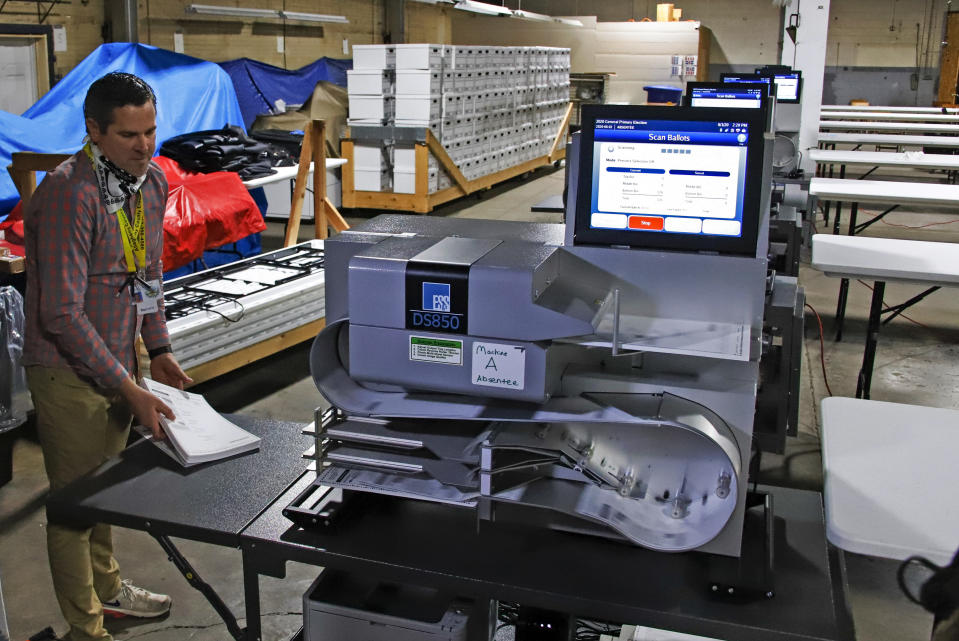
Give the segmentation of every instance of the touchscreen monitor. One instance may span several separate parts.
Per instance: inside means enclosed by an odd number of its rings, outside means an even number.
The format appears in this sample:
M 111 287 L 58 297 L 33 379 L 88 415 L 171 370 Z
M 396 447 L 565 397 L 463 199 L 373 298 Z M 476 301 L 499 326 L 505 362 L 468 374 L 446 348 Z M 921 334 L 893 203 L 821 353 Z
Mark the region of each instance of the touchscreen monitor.
M 574 243 L 611 245 L 744 254 L 755 253 L 760 208 L 764 122 L 762 111 L 736 108 L 706 108 L 605 105 L 583 105 L 578 194 Z

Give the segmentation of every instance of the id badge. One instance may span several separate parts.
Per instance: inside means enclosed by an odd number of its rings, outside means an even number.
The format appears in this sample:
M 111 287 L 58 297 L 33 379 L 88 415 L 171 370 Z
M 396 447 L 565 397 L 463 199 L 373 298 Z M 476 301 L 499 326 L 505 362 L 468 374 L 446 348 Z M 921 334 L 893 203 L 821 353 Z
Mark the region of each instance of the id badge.
M 158 312 L 159 308 L 160 286 L 160 281 L 156 279 L 143 282 L 134 281 L 133 288 L 133 301 L 136 306 L 138 315 L 144 315 Z

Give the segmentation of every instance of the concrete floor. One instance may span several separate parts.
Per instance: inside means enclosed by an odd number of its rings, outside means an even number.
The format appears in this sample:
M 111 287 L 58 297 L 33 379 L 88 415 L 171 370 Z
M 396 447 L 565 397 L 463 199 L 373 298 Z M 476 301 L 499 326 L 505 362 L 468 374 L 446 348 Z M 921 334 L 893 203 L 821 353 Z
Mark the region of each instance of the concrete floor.
M 20 641 L 49 625 L 61 633 L 65 628 L 54 599 L 46 561 L 43 504 L 47 489 L 39 448 L 32 438 L 21 438 L 15 445 L 13 481 L 0 489 L 0 574 L 12 640 Z M 959 302 L 950 289 L 935 294 L 883 329 L 873 385 L 873 398 L 942 407 L 959 408 Z M 128 579 L 174 596 L 173 613 L 159 621 L 108 623 L 108 627 L 118 640 L 222 640 L 230 637 L 211 606 L 184 581 L 152 538 L 140 532 L 116 529 L 117 556 Z M 308 373 L 307 343 L 198 387 L 218 410 L 308 423 L 320 398 Z M 901 596 L 895 584 L 895 563 L 847 553 L 848 595 L 860 641 L 899 641 L 930 638 L 931 617 Z M 799 487 L 820 488 L 822 475 L 818 444 L 818 402 L 827 394 L 820 364 L 820 343 L 815 317 L 807 311 L 803 370 L 800 436 L 790 442 L 786 457 L 764 457 L 764 475 Z M 853 396 L 861 356 L 870 291 L 862 284 L 852 283 L 845 340 L 834 343 L 830 331 L 839 282 L 805 266 L 800 274 L 809 304 L 821 314 L 826 330 L 824 359 L 833 395 Z M 563 190 L 563 172 L 540 171 L 525 181 L 519 180 L 443 208 L 434 215 L 561 222 L 558 214 L 529 214 L 530 205 Z M 301 596 L 317 573 L 315 568 L 290 564 L 286 580 L 262 579 L 264 641 L 287 640 L 300 625 Z M 183 553 L 218 591 L 234 612 L 242 613 L 240 558 L 238 551 L 178 540 Z M 959 242 L 959 225 L 941 224 L 955 217 L 937 213 L 893 213 L 889 221 L 898 225 L 932 226 L 914 230 L 877 223 L 869 234 Z M 282 224 L 272 223 L 264 236 L 264 249 L 276 248 L 282 240 Z M 889 286 L 886 301 L 903 301 L 920 289 L 912 286 Z M 937 181 L 941 177 L 915 172 L 909 179 Z M 313 230 L 308 226 L 301 231 L 303 238 Z

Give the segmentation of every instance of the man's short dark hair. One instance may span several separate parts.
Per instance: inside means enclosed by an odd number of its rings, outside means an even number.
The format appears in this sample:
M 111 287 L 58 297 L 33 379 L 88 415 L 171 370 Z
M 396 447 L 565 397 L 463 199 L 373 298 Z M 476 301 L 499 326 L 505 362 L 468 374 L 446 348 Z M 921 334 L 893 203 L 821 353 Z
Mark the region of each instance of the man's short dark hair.
M 115 108 L 122 107 L 129 105 L 140 106 L 150 101 L 156 110 L 156 98 L 152 89 L 144 80 L 132 74 L 123 72 L 111 72 L 98 79 L 89 87 L 83 106 L 85 119 L 91 119 L 95 121 L 101 131 L 105 132 L 113 120 L 113 113 Z

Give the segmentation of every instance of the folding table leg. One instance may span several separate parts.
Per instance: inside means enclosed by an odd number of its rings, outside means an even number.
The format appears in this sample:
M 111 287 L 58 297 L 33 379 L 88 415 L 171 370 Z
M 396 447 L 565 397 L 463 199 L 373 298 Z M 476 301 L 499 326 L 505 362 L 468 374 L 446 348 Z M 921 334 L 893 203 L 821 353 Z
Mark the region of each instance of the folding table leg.
M 152 534 L 167 554 L 169 559 L 187 580 L 189 584 L 200 592 L 207 600 L 224 622 L 231 637 L 237 641 L 245 641 L 249 639 L 245 634 L 244 630 L 240 628 L 235 617 L 215 590 L 203 580 L 189 562 L 166 535 Z
M 243 571 L 244 595 L 246 618 L 245 641 L 261 641 L 261 619 L 259 585 L 259 573 L 253 568 L 254 564 L 245 558 L 248 553 L 244 549 Z
M 836 342 L 841 341 L 842 336 L 845 312 L 848 297 L 849 283 L 849 279 L 841 279 L 839 294 L 837 301 L 836 322 Z M 850 210 L 850 216 L 848 234 L 851 236 L 855 234 L 858 211 L 858 202 L 852 202 Z
M 840 225 L 841 217 L 842 201 L 836 201 L 835 206 L 835 211 L 833 223 L 833 234 L 838 236 Z
M 852 202 L 850 210 L 850 217 L 849 222 L 848 235 L 851 236 L 855 235 L 856 231 L 857 222 L 858 214 L 858 202 Z
M 835 324 L 836 332 L 835 341 L 839 343 L 842 339 L 844 320 L 849 287 L 849 278 L 841 278 L 839 292 L 837 300 L 837 307 L 835 317 Z
M 882 306 L 884 294 L 885 282 L 876 281 L 874 286 L 867 332 L 863 362 L 859 375 L 857 385 L 856 398 L 869 399 L 871 383 L 881 322 Z
M 840 225 L 841 215 L 841 209 L 842 205 L 841 201 L 837 201 L 834 221 L 833 228 L 833 234 L 838 234 Z M 846 165 L 841 163 L 839 178 L 844 179 L 845 177 Z M 828 226 L 828 217 L 826 223 Z
M 825 201 L 824 206 L 824 225 L 828 227 L 829 223 L 830 210 L 832 206 L 832 201 Z M 829 178 L 833 178 L 834 176 L 835 165 L 831 162 L 829 165 Z M 844 164 L 842 167 L 844 168 Z

